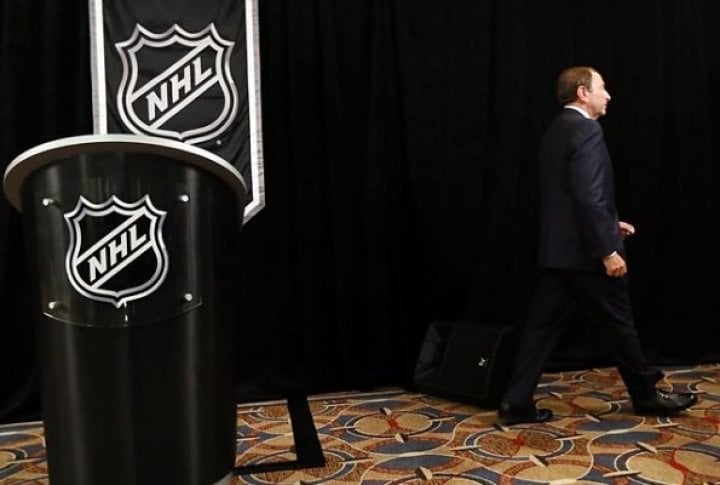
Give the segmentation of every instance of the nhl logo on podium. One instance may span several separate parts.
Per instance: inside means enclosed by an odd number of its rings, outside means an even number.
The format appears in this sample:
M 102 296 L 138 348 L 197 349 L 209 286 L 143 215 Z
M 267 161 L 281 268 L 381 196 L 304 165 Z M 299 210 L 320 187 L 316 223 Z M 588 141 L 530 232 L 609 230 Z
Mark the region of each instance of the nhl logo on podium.
M 187 32 L 176 23 L 163 33 L 153 33 L 138 23 L 129 39 L 115 45 L 122 63 L 122 75 L 117 92 L 117 108 L 123 123 L 130 132 L 180 140 L 187 143 L 196 144 L 214 139 L 224 132 L 235 120 L 238 109 L 238 98 L 237 89 L 231 75 L 231 55 L 234 42 L 222 39 L 212 23 L 197 33 Z
M 74 209 L 64 215 L 69 231 L 70 239 L 65 262 L 67 276 L 74 289 L 86 297 L 94 300 L 112 303 L 116 308 L 151 294 L 165 281 L 168 269 L 168 255 L 162 236 L 162 228 L 166 212 L 156 209 L 148 194 L 134 203 L 127 203 L 114 196 L 100 204 L 91 203 L 81 195 Z

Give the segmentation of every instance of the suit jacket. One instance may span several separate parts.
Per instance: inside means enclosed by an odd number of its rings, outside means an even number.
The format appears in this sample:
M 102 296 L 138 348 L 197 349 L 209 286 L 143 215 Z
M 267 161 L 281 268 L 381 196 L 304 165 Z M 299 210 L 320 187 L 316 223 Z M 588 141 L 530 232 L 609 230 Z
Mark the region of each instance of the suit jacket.
M 618 216 L 614 200 L 614 184 L 611 160 L 605 144 L 602 126 L 595 120 L 587 119 L 575 109 L 563 108 L 545 132 L 541 141 L 539 154 L 540 210 L 540 237 L 538 249 L 538 263 L 540 267 L 573 270 L 603 270 L 602 258 L 616 250 L 624 256 L 624 248 L 618 225 Z

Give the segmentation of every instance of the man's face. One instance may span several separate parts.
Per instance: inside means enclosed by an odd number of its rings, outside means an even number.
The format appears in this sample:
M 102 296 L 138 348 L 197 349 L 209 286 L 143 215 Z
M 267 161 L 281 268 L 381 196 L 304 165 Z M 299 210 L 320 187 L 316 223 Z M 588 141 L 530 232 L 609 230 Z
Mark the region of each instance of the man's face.
M 587 91 L 587 95 L 586 106 L 588 113 L 594 120 L 606 114 L 607 104 L 611 98 L 605 87 L 604 81 L 601 75 L 593 70 L 592 75 L 591 86 Z

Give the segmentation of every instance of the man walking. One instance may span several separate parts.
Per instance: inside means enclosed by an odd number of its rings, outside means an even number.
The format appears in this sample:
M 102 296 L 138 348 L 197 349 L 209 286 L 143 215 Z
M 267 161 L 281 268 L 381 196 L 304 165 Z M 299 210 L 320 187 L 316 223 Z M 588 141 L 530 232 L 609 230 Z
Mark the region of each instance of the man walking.
M 626 275 L 628 270 L 623 239 L 635 233 L 633 225 L 619 220 L 614 199 L 614 182 L 611 161 L 598 118 L 605 115 L 610 98 L 601 75 L 594 68 L 578 66 L 564 70 L 557 81 L 557 96 L 562 109 L 547 129 L 541 141 L 539 155 L 540 195 L 540 233 L 538 261 L 541 272 L 528 322 L 520 341 L 513 373 L 503 396 L 498 415 L 501 423 L 544 422 L 553 418 L 551 410 L 535 408 L 533 397 L 544 367 L 561 335 L 572 309 L 581 308 L 599 336 L 611 350 L 631 399 L 634 412 L 640 415 L 665 416 L 677 413 L 693 405 L 697 399 L 693 394 L 661 392 L 655 385 L 664 376 L 660 370 L 648 365 L 643 354 L 633 318 Z

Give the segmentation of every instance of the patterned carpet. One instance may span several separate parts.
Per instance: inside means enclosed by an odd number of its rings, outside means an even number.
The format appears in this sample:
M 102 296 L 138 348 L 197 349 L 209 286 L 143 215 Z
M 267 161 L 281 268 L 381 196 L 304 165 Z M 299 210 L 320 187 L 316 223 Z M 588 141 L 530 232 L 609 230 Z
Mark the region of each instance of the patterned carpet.
M 644 418 L 633 415 L 623 386 L 615 369 L 601 369 L 545 374 L 538 395 L 541 405 L 553 409 L 558 418 L 547 424 L 498 427 L 495 412 L 398 389 L 369 393 L 336 394 L 310 397 L 310 406 L 327 464 L 323 467 L 240 475 L 237 484 L 358 484 L 540 484 L 720 484 L 720 364 L 690 367 L 666 369 L 665 388 L 698 393 L 700 402 L 683 415 L 672 418 Z M 282 401 L 238 405 L 238 466 L 294 459 L 293 439 L 286 406 Z M 41 422 L 0 426 L 0 484 L 47 483 Z

